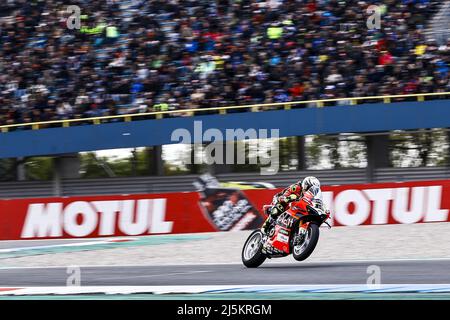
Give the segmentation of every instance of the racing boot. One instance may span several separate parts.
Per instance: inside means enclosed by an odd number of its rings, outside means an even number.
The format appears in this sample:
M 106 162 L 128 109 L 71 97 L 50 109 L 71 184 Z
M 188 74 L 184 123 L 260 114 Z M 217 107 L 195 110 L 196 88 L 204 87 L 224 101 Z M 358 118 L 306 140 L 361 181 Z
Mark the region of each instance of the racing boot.
M 260 230 L 261 230 L 261 232 L 265 235 L 266 235 L 269 228 L 275 220 L 273 219 L 271 215 L 269 215 L 267 219 L 265 221 Z
M 269 228 L 276 220 L 281 211 L 282 207 L 280 204 L 276 204 L 270 211 L 270 213 L 268 217 L 261 228 L 262 233 L 266 235 Z

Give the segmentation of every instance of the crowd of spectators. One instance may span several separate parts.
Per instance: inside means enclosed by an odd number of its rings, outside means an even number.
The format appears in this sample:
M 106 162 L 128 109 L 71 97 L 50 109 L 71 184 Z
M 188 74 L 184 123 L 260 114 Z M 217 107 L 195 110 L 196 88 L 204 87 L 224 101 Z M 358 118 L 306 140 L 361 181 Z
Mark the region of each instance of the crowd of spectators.
M 136 0 L 131 1 L 105 0 L 2 0 L 0 6 L 0 125 L 20 123 L 168 110 L 181 110 L 180 115 L 188 109 L 250 104 L 335 98 L 450 91 L 449 64 L 450 43 L 439 43 L 426 37 L 426 27 L 442 1 L 420 0 L 360 1 L 356 0 Z M 67 23 L 72 13 L 66 10 L 69 5 L 79 5 L 81 28 L 69 28 Z M 380 16 L 380 28 L 368 28 L 368 5 L 377 5 Z

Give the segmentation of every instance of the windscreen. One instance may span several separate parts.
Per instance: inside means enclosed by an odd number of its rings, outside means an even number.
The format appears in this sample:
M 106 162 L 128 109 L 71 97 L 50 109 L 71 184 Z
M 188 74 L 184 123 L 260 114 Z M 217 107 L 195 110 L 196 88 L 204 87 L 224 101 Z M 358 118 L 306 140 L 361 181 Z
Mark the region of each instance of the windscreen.
M 316 186 L 312 186 L 308 191 L 309 192 L 313 195 L 313 197 L 311 201 L 313 202 L 315 208 L 319 209 L 323 209 L 323 202 L 322 193 L 320 188 Z

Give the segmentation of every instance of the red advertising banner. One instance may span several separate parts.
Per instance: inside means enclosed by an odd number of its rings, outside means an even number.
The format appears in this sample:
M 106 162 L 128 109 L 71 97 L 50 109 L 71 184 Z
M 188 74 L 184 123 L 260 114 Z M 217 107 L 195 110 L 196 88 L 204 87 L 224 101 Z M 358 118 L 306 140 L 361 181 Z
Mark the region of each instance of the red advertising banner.
M 205 219 L 199 209 L 199 194 L 194 193 L 178 193 L 114 196 L 104 196 L 6 200 L 0 201 L 0 240 L 9 239 L 56 238 L 74 238 L 108 236 L 140 235 L 149 234 L 182 233 L 214 231 L 212 224 Z
M 372 225 L 383 224 L 403 224 L 429 222 L 445 222 L 450 221 L 450 180 L 442 180 L 438 181 L 429 181 L 348 185 L 332 186 L 322 186 L 324 202 L 331 212 L 331 225 L 340 226 Z M 245 192 L 256 207 L 260 208 L 273 192 L 272 190 L 249 190 Z
M 273 195 L 282 189 L 264 189 L 242 190 L 230 188 L 214 188 L 198 192 L 131 195 L 96 196 L 0 200 L 0 240 L 52 238 L 75 238 L 180 233 L 187 233 L 252 229 L 259 227 L 265 218 L 261 212 L 262 205 L 271 203 Z M 335 186 L 324 186 L 322 190 L 325 204 L 331 211 L 331 224 L 338 226 L 345 226 L 449 221 L 450 201 L 450 181 L 433 181 Z

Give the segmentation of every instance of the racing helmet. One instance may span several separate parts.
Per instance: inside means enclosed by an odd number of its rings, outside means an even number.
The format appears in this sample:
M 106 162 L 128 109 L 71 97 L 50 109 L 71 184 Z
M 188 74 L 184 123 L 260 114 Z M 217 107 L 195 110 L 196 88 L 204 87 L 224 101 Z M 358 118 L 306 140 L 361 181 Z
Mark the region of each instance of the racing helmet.
M 316 177 L 312 176 L 307 176 L 309 177 L 305 177 L 301 182 L 302 191 L 304 192 L 308 191 L 311 187 L 316 187 L 320 189 L 320 182 Z

